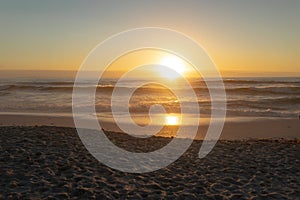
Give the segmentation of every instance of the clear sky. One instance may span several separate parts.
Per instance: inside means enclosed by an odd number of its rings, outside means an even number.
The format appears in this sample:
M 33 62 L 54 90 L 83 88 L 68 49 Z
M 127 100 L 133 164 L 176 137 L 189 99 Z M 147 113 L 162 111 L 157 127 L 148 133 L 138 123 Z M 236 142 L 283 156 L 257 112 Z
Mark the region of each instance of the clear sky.
M 300 0 L 256 0 L 246 1 L 240 0 L 232 1 L 203 1 L 199 0 L 189 1 L 170 1 L 138 0 L 118 1 L 114 0 L 100 1 L 86 1 L 72 0 L 64 1 L 48 0 L 42 1 L 38 0 L 0 1 L 0 69 L 11 70 L 77 70 L 85 57 L 93 47 L 111 35 L 132 28 L 151 26 L 171 28 L 187 34 L 203 45 L 222 72 L 229 72 L 235 75 L 242 73 L 257 74 L 265 73 L 266 74 L 289 75 L 300 76 Z

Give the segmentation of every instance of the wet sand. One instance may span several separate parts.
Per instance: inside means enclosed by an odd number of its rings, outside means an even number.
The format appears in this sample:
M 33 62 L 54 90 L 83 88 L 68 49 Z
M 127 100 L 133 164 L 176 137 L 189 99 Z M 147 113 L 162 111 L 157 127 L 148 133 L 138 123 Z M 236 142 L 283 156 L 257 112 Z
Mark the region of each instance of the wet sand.
M 269 139 L 276 138 L 293 139 L 295 138 L 300 139 L 300 121 L 297 116 L 294 118 L 250 118 L 227 118 L 221 135 L 220 139 L 230 140 L 251 139 Z M 58 116 L 52 115 L 46 116 L 41 114 L 40 116 L 30 115 L 23 115 L 18 113 L 6 114 L 0 114 L 0 126 L 40 126 L 44 125 L 48 126 L 69 127 L 75 127 L 73 119 L 71 116 Z M 198 131 L 196 139 L 203 140 L 207 131 L 208 127 L 208 121 L 204 119 L 203 121 L 200 121 L 200 125 Z M 102 127 L 106 130 L 117 132 L 121 132 L 121 130 L 113 124 L 109 122 L 102 122 Z M 165 136 L 173 136 L 169 133 L 173 131 L 174 127 L 170 127 L 169 129 L 165 129 Z M 185 136 L 189 138 L 188 132 Z M 88 127 L 79 127 L 82 128 L 90 128 Z
M 43 198 L 58 199 L 141 199 L 262 199 L 299 199 L 300 189 L 300 145 L 299 140 L 259 140 L 219 141 L 211 153 L 203 159 L 198 159 L 198 152 L 202 141 L 194 141 L 191 147 L 179 160 L 165 168 L 157 171 L 143 174 L 135 174 L 125 173 L 108 168 L 91 156 L 82 144 L 74 128 L 41 126 L 30 127 L 11 126 L 13 127 L 2 126 L 0 130 L 0 199 L 39 199 Z M 107 132 L 108 137 L 115 140 L 117 145 L 128 150 L 136 152 L 145 152 L 154 150 L 169 142 L 171 138 L 152 137 L 145 146 L 144 140 L 134 140 L 126 134 Z

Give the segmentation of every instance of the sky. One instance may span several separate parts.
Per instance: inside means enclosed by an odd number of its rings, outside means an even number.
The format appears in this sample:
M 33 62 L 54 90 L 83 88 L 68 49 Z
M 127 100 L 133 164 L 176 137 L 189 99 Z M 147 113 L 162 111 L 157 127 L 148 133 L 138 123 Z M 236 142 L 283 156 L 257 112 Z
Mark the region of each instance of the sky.
M 182 1 L 170 0 L 166 1 L 138 0 L 118 1 L 114 0 L 100 1 L 91 1 L 67 0 L 63 1 L 49 0 L 42 1 L 38 0 L 21 1 L 11 0 L 9 1 L 0 1 L 0 70 L 16 70 L 16 73 L 25 70 L 78 70 L 84 59 L 95 46 L 113 34 L 129 29 L 141 27 L 160 27 L 173 29 L 181 32 L 193 38 L 205 48 L 222 73 L 229 75 L 259 75 L 300 76 L 300 21 L 300 0 L 256 0 L 246 1 L 240 0 L 218 1 L 214 0 L 208 1 L 195 0 L 191 1 Z

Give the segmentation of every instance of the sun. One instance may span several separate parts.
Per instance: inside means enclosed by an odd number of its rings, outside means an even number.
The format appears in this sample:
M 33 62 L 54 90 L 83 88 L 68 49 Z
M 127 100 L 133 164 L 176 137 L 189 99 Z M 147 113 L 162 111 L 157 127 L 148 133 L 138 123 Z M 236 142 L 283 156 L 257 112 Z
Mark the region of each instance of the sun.
M 175 79 L 179 77 L 183 74 L 184 74 L 187 69 L 187 67 L 185 63 L 182 59 L 177 56 L 173 55 L 170 55 L 165 57 L 160 61 L 160 65 L 162 65 L 166 67 L 173 69 L 171 70 L 166 70 L 165 68 L 159 67 L 157 69 L 161 76 L 162 76 L 169 79 Z

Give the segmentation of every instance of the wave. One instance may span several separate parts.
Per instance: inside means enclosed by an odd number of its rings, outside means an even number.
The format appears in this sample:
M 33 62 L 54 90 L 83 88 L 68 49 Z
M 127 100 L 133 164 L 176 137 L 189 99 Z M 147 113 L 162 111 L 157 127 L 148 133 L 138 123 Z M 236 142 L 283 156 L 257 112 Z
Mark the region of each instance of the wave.
M 15 84 L 22 85 L 20 84 L 27 85 L 72 85 L 75 83 L 72 81 L 21 81 L 23 82 L 18 82 Z
M 228 85 L 235 84 L 256 84 L 293 84 L 300 84 L 300 78 L 293 78 L 289 79 L 281 79 L 275 80 L 251 79 L 223 79 L 223 83 Z M 202 79 L 198 80 L 191 80 L 192 83 L 197 84 L 205 84 L 204 80 Z M 209 79 L 206 81 L 211 82 L 215 82 L 214 79 Z
M 273 108 L 277 108 L 281 107 L 282 108 L 288 106 L 300 106 L 300 96 L 296 97 L 292 97 L 274 98 L 265 99 L 253 100 L 231 100 L 227 101 L 227 105 L 230 106 L 242 106 L 259 108 L 263 108 L 268 107 Z
M 243 84 L 290 84 L 300 84 L 300 82 L 299 78 L 296 78 L 292 79 L 288 79 L 282 80 L 284 79 L 274 80 L 264 80 L 260 79 L 254 80 L 249 80 L 233 79 L 223 79 L 224 83 L 228 83 Z
M 226 89 L 226 92 L 230 93 L 243 94 L 255 95 L 262 94 L 266 95 L 269 94 L 269 95 L 276 94 L 300 94 L 300 86 L 294 86 L 292 87 L 248 87 L 230 88 Z
M 256 87 L 246 87 L 226 88 L 226 92 L 230 95 L 276 95 L 300 94 L 300 86 L 290 86 L 286 87 L 282 86 L 278 87 L 270 86 L 263 87 L 260 86 Z M 55 92 L 73 92 L 73 85 L 66 86 L 44 85 L 23 85 L 15 84 L 13 85 L 4 85 L 0 86 L 0 91 L 25 91 L 32 92 L 36 91 Z M 165 92 L 170 91 L 166 88 L 162 87 L 144 86 L 138 90 L 143 94 L 153 94 Z M 104 92 L 111 92 L 116 88 L 112 85 L 97 85 L 97 91 Z M 87 85 L 83 85 L 78 88 L 83 90 L 90 89 L 94 88 L 94 86 Z M 118 88 L 125 92 L 126 92 L 132 89 L 131 87 L 122 86 Z M 197 87 L 193 88 L 201 91 L 207 91 L 207 87 Z M 184 92 L 185 89 L 179 88 L 175 90 Z M 217 91 L 221 88 L 213 88 L 214 91 Z
M 73 91 L 73 85 L 67 86 L 57 86 L 51 85 L 53 86 L 39 85 L 24 85 L 14 84 L 12 85 L 4 85 L 0 86 L 0 91 L 5 91 L 18 90 L 23 91 L 21 90 L 30 91 L 60 91 L 64 92 Z M 139 89 L 143 92 L 149 93 L 152 92 L 157 92 L 168 91 L 168 89 L 163 87 L 162 87 L 145 86 Z M 112 92 L 115 88 L 114 85 L 98 85 L 97 88 L 98 91 L 108 91 Z M 96 86 L 86 85 L 82 85 L 77 88 L 84 90 L 83 91 L 86 89 L 94 89 L 95 87 Z M 126 92 L 127 91 L 132 90 L 132 87 L 129 87 L 123 86 L 117 88 L 121 89 Z

